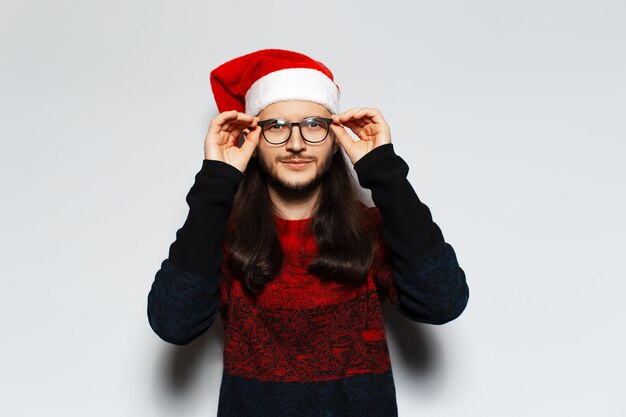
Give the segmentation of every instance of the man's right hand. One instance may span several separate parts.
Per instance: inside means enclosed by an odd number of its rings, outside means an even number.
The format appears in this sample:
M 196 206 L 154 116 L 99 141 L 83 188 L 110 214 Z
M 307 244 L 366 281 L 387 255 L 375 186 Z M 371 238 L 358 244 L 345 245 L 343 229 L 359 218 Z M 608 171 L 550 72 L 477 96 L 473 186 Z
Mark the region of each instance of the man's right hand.
M 244 172 L 251 157 L 259 141 L 261 129 L 256 123 L 261 119 L 233 110 L 221 113 L 212 120 L 207 134 L 205 140 L 204 148 L 205 152 L 205 159 L 222 161 L 238 169 L 239 171 Z M 242 131 L 246 137 L 241 147 L 238 147 L 238 139 Z

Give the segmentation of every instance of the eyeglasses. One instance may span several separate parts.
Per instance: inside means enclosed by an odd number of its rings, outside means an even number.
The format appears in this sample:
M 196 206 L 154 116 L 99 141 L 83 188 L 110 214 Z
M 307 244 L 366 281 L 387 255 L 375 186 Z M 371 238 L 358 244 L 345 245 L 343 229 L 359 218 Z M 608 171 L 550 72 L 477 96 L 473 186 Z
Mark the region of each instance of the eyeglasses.
M 327 137 L 330 127 L 333 121 L 329 118 L 317 117 L 309 117 L 299 122 L 292 122 L 282 119 L 269 119 L 258 122 L 258 125 L 261 126 L 264 139 L 269 143 L 275 145 L 283 144 L 288 141 L 292 133 L 293 126 L 298 126 L 301 135 L 304 141 L 311 143 L 320 143 Z

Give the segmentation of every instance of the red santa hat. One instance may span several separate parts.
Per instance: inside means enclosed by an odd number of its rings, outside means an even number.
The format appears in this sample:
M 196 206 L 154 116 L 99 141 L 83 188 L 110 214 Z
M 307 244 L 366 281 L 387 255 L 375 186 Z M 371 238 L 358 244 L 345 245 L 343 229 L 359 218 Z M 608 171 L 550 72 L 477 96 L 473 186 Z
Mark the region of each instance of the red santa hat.
M 303 100 L 321 104 L 334 114 L 339 113 L 339 103 L 340 91 L 334 80 L 332 72 L 323 64 L 303 54 L 291 51 L 278 49 L 264 49 L 241 56 L 225 63 L 213 70 L 210 75 L 211 87 L 219 112 L 235 110 L 254 116 L 266 107 L 275 102 L 291 100 Z

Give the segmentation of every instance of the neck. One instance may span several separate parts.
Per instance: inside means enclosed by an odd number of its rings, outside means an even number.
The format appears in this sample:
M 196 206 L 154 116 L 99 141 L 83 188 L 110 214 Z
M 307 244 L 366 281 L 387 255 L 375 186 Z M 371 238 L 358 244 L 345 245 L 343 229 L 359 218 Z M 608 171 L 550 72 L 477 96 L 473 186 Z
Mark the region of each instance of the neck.
M 282 188 L 278 188 L 271 184 L 268 184 L 268 193 L 273 206 L 275 214 L 280 217 L 290 220 L 298 220 L 312 217 L 321 191 L 321 184 L 311 190 L 305 191 L 290 190 Z

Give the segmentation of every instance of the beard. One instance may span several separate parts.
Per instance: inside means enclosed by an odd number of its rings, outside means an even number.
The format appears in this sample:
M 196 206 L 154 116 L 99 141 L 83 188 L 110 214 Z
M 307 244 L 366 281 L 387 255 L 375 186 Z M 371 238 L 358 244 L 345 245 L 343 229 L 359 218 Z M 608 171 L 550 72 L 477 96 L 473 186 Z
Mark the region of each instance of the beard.
M 286 191 L 293 191 L 305 193 L 310 192 L 322 183 L 330 171 L 333 153 L 331 153 L 322 163 L 319 167 L 314 177 L 306 181 L 294 182 L 290 182 L 279 176 L 275 166 L 272 166 L 260 157 L 258 158 L 259 164 L 259 169 L 268 182 L 272 183 L 276 188 L 285 190 Z M 295 159 L 301 157 L 298 155 L 293 155 Z

